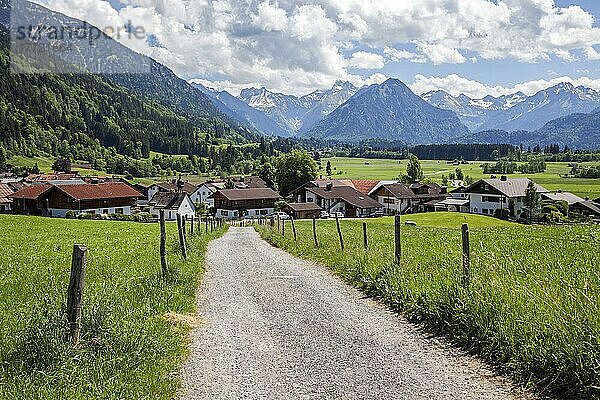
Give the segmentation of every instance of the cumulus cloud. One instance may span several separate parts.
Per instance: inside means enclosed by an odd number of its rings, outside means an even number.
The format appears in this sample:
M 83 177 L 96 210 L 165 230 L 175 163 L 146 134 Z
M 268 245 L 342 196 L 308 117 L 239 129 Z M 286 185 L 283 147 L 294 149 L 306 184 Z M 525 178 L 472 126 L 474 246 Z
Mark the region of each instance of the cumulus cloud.
M 385 66 L 385 62 L 384 58 L 380 55 L 362 51 L 354 53 L 349 61 L 349 65 L 356 68 L 363 69 L 380 69 Z
M 509 95 L 520 91 L 527 95 L 532 95 L 540 91 L 556 85 L 563 82 L 567 82 L 571 83 L 575 86 L 585 86 L 600 91 L 600 79 L 595 80 L 587 77 L 578 78 L 574 79 L 568 76 L 558 77 L 548 80 L 536 80 L 525 82 L 511 86 L 492 86 L 454 74 L 443 77 L 425 76 L 420 74 L 415 76 L 414 82 L 408 85 L 415 93 L 421 94 L 436 90 L 442 90 L 447 92 L 454 96 L 464 94 L 472 98 L 482 98 L 488 95 L 496 97 L 504 95 Z
M 427 0 L 419 1 L 377 0 L 313 0 L 304 4 L 289 0 L 112 0 L 113 4 L 119 2 L 121 7 L 113 8 L 107 0 L 34 0 L 66 14 L 89 21 L 97 26 L 133 24 L 144 26 L 153 40 L 128 42 L 122 38 L 125 44 L 166 64 L 182 77 L 228 82 L 234 87 L 257 82 L 274 90 L 293 93 L 302 93 L 332 85 L 335 80 L 354 78 L 348 69 L 353 67 L 368 70 L 382 68 L 385 62 L 402 62 L 442 64 L 480 60 L 511 59 L 526 63 L 554 59 L 560 62 L 573 62 L 580 55 L 588 60 L 599 60 L 599 53 L 594 47 L 600 45 L 600 28 L 594 26 L 594 17 L 580 6 L 558 7 L 553 0 Z M 161 47 L 151 46 L 155 38 Z

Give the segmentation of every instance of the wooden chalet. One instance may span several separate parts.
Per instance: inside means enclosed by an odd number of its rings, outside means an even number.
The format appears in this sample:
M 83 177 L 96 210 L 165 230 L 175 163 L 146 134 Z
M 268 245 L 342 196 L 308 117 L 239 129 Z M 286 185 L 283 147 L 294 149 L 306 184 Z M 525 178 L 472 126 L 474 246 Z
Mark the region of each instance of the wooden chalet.
M 77 215 L 82 213 L 95 214 L 122 214 L 129 215 L 137 200 L 144 196 L 129 185 L 122 183 L 105 183 L 95 185 L 91 184 L 67 185 L 40 184 L 28 186 L 9 196 L 13 199 L 14 213 L 58 217 L 65 217 L 70 210 Z
M 213 199 L 217 218 L 230 219 L 242 218 L 246 217 L 253 218 L 265 217 L 273 215 L 275 211 L 275 202 L 281 198 L 278 193 L 269 188 L 251 188 L 249 189 L 229 189 L 219 190 L 209 197 Z

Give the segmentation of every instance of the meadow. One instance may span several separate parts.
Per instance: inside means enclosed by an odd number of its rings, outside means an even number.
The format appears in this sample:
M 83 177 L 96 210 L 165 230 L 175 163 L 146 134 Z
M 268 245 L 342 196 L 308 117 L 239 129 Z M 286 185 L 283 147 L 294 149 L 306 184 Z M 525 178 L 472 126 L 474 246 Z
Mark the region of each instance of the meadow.
M 321 159 L 323 175 L 327 161 L 331 162 L 333 171 L 332 179 L 361 179 L 396 180 L 401 174 L 406 173 L 407 160 L 364 159 L 360 158 L 338 158 Z M 517 173 L 509 176 L 513 178 L 527 177 L 551 191 L 563 190 L 574 193 L 584 198 L 597 199 L 600 195 L 600 179 L 565 178 L 561 176 L 569 172 L 568 163 L 547 163 L 547 171 L 543 173 L 527 175 Z M 421 160 L 424 176 L 440 183 L 443 174 L 447 177 L 459 167 L 465 175 L 476 179 L 489 178 L 489 175 L 484 175 L 480 165 L 485 162 L 472 162 L 468 164 L 458 166 L 448 165 L 445 161 Z M 584 163 L 580 165 L 599 165 L 600 163 Z
M 221 234 L 223 230 L 211 234 L 189 235 L 188 260 L 184 261 L 179 254 L 175 224 L 167 224 L 169 274 L 162 277 L 159 254 L 159 224 L 139 224 L 127 222 L 66 220 L 19 216 L 0 216 L 0 347 L 0 399 L 175 399 L 180 385 L 178 369 L 187 352 L 187 333 L 195 320 L 195 292 L 204 269 L 204 254 L 208 242 Z M 73 243 L 85 243 L 89 250 L 87 272 L 85 279 L 82 341 L 75 349 L 65 341 L 66 329 L 65 306 Z
M 298 242 L 294 242 L 289 222 L 283 235 L 275 229 L 262 226 L 256 228 L 265 240 L 295 255 L 322 263 L 346 281 L 436 334 L 444 335 L 468 351 L 477 354 L 527 386 L 534 386 L 541 392 L 565 399 L 598 399 L 600 391 L 600 226 L 569 226 L 539 227 L 523 226 L 481 216 L 445 213 L 432 213 L 402 217 L 417 223 L 417 227 L 402 226 L 402 259 L 400 265 L 394 262 L 393 218 L 368 220 L 369 250 L 363 249 L 362 220 L 341 220 L 341 227 L 346 243 L 345 252 L 341 251 L 335 221 L 317 221 L 319 248 L 314 247 L 311 221 L 297 221 Z M 470 225 L 472 269 L 470 288 L 461 285 L 461 236 L 460 227 L 464 222 Z

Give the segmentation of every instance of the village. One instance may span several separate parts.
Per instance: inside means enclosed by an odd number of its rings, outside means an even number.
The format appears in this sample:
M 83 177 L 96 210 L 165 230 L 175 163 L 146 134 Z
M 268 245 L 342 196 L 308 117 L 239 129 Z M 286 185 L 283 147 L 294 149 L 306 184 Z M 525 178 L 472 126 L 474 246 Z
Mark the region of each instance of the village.
M 259 176 L 233 177 L 228 179 L 208 180 L 200 185 L 194 185 L 182 178 L 149 185 L 131 184 L 125 178 L 105 177 L 84 177 L 75 173 L 31 174 L 23 178 L 8 174 L 0 175 L 0 213 L 65 218 L 133 220 L 146 222 L 155 221 L 162 209 L 167 221 L 175 221 L 178 214 L 187 218 L 208 216 L 227 221 L 275 217 L 283 219 L 372 218 L 388 216 L 436 212 L 450 212 L 476 214 L 523 222 L 557 222 L 556 214 L 577 222 L 600 221 L 600 199 L 585 199 L 568 192 L 552 192 L 526 178 L 509 178 L 505 176 L 491 176 L 468 185 L 461 184 L 450 188 L 434 183 L 405 183 L 395 180 L 375 180 L 333 179 L 321 176 L 300 186 L 284 197 L 271 188 Z

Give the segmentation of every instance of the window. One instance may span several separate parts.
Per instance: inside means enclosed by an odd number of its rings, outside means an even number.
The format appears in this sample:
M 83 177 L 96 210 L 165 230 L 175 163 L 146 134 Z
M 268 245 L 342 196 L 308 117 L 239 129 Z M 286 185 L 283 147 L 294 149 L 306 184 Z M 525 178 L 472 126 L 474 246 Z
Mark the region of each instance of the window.
M 116 208 L 115 211 L 116 214 L 124 214 L 124 209 L 122 208 Z
M 489 215 L 489 210 L 487 209 L 482 209 L 482 213 L 487 215 L 488 213 Z
M 229 212 L 227 211 L 223 211 L 222 209 L 221 214 L 223 216 L 228 216 L 229 214 Z
M 490 190 L 490 186 L 488 184 L 484 184 L 484 191 L 486 191 L 486 192 Z
M 268 214 L 268 210 L 260 210 L 260 215 L 266 215 Z
M 103 212 L 103 214 L 109 214 L 109 210 L 108 209 L 104 209 Z
M 483 196 L 482 199 L 483 202 L 489 202 L 498 203 L 500 202 L 500 198 L 496 197 L 487 196 Z
M 473 211 L 474 213 L 478 213 L 478 208 L 474 208 Z
M 395 199 L 385 198 L 383 200 L 384 204 L 394 204 L 396 203 Z

